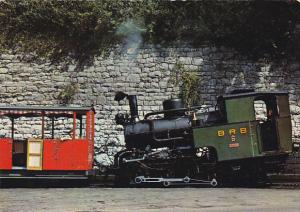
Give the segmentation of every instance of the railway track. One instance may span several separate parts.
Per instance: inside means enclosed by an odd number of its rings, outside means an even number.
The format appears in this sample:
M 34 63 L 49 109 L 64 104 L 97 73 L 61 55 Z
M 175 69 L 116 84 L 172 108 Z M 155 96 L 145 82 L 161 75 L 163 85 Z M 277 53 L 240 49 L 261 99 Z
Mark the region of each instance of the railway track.
M 272 189 L 273 188 L 286 188 L 293 189 L 291 188 L 299 189 L 300 187 L 300 154 L 299 152 L 295 152 L 291 154 L 286 162 L 285 168 L 283 172 L 284 173 L 271 175 L 268 176 L 270 180 Z
M 269 184 L 271 188 L 286 188 L 293 189 L 291 188 L 300 189 L 300 174 L 293 174 L 289 173 L 287 174 L 283 174 L 271 175 L 269 176 L 270 182 L 270 184 Z
M 269 176 L 270 181 L 264 187 L 264 188 L 283 189 L 300 189 L 300 174 L 274 174 Z M 115 187 L 114 180 L 115 179 L 115 175 L 109 174 L 111 175 L 98 175 L 93 179 L 90 180 L 90 182 L 89 187 Z M 183 185 L 179 185 L 182 186 L 195 187 L 199 187 L 199 185 L 187 184 Z M 150 183 L 147 185 L 151 187 Z
M 274 183 L 270 185 L 270 188 L 277 189 L 300 189 L 300 182 L 285 182 L 283 183 Z
M 14 182 L 6 181 L 0 181 L 0 187 L 7 188 L 20 188 L 25 187 L 29 188 L 42 187 L 49 187 L 53 188 L 60 187 L 64 188 L 68 187 L 72 188 L 75 187 L 106 188 L 110 188 L 117 187 L 115 184 L 115 175 L 111 174 L 108 175 L 102 174 L 101 175 L 97 175 L 87 181 L 83 181 L 85 182 L 71 180 L 62 182 L 60 180 L 54 181 L 42 181 L 38 180 L 32 181 L 34 180 L 26 181 L 12 181 Z M 300 189 L 300 174 L 280 174 L 274 175 L 269 176 L 270 181 L 267 184 L 259 186 L 259 188 L 284 189 Z M 134 185 L 131 187 L 214 187 L 207 185 L 200 185 L 197 183 L 190 182 L 188 183 L 175 183 L 177 184 L 171 183 L 166 186 L 161 183 L 149 183 Z M 237 187 L 232 185 L 227 187 Z

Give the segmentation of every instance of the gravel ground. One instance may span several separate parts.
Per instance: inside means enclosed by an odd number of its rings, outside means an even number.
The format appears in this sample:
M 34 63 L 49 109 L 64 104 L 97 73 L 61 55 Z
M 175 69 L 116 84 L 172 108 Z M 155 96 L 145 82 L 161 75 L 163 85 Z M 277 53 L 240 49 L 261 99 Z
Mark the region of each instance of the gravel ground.
M 255 211 L 300 211 L 300 190 L 268 189 L 261 189 L 197 188 L 169 188 L 165 189 L 161 188 L 70 188 L 58 189 L 54 188 L 48 189 L 18 189 L 0 189 L 0 211 Z

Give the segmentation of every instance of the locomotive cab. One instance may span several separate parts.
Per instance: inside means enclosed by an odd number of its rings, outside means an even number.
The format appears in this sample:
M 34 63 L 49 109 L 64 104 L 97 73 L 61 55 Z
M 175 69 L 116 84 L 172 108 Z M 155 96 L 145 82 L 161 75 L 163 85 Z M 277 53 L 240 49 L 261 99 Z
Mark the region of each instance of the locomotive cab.
M 226 104 L 228 108 L 227 115 L 229 118 L 227 123 L 242 122 L 246 121 L 251 122 L 257 127 L 253 131 L 257 136 L 259 154 L 268 154 L 268 152 L 273 152 L 283 153 L 291 151 L 292 143 L 292 130 L 290 112 L 288 98 L 288 93 L 284 92 L 270 92 L 266 93 L 262 92 L 254 92 L 246 94 L 230 95 L 226 96 Z M 241 105 L 247 101 L 247 106 Z
M 226 114 L 226 122 L 222 124 L 206 127 L 198 127 L 194 129 L 194 139 L 196 148 L 203 146 L 210 146 L 215 149 L 218 154 L 217 156 L 219 161 L 224 161 L 249 158 L 258 157 L 262 157 L 270 155 L 287 155 L 287 153 L 291 152 L 292 144 L 292 130 L 291 121 L 288 98 L 288 93 L 284 92 L 247 92 L 243 93 L 226 95 L 222 98 L 224 98 Z

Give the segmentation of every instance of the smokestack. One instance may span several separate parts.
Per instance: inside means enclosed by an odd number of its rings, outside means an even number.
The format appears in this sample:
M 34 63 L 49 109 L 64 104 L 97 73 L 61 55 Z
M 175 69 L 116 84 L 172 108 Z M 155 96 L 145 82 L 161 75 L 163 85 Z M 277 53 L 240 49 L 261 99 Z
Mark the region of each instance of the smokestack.
M 135 122 L 139 119 L 138 116 L 138 108 L 137 99 L 136 95 L 128 95 L 127 98 L 129 101 L 130 110 L 131 118 L 131 122 Z
M 131 117 L 130 118 L 130 122 L 135 122 L 139 119 L 138 116 L 138 108 L 137 99 L 136 95 L 129 95 L 123 92 L 117 92 L 115 96 L 115 100 L 118 101 L 120 101 L 124 99 L 125 98 L 127 98 L 129 102 L 130 109 L 130 113 Z

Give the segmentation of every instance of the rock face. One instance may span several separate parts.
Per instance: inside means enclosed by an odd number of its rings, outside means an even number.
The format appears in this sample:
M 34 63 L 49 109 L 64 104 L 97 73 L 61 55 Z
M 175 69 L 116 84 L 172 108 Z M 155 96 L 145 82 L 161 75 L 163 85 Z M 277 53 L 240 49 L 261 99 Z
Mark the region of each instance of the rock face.
M 196 71 L 200 78 L 199 86 L 200 104 L 214 105 L 218 96 L 234 89 L 251 88 L 259 91 L 270 90 L 285 90 L 290 92 L 290 101 L 292 117 L 293 135 L 295 139 L 300 138 L 300 82 L 300 63 L 294 62 L 253 62 L 239 56 L 236 52 L 223 48 L 213 48 L 209 47 L 195 48 L 182 47 L 178 48 L 167 48 L 152 46 L 143 46 L 137 55 L 124 54 L 120 55 L 112 54 L 106 58 L 99 57 L 95 58 L 92 65 L 79 65 L 72 61 L 57 64 L 53 64 L 48 61 L 41 61 L 23 62 L 22 56 L 10 53 L 0 54 L 0 105 L 59 105 L 58 95 L 69 85 L 76 85 L 75 94 L 71 96 L 72 104 L 85 106 L 94 105 L 96 110 L 95 142 L 98 146 L 111 141 L 122 145 L 122 128 L 114 123 L 114 116 L 119 111 L 129 111 L 127 103 L 123 101 L 120 106 L 114 99 L 115 91 L 121 91 L 138 96 L 139 110 L 140 117 L 154 110 L 162 109 L 162 100 L 179 95 L 180 89 L 178 85 L 174 85 L 169 82 L 170 77 L 174 72 L 173 68 L 176 63 L 181 63 L 185 68 Z M 20 130 L 20 135 L 29 133 L 28 130 Z M 5 129 L 1 129 L 0 134 L 4 133 Z

